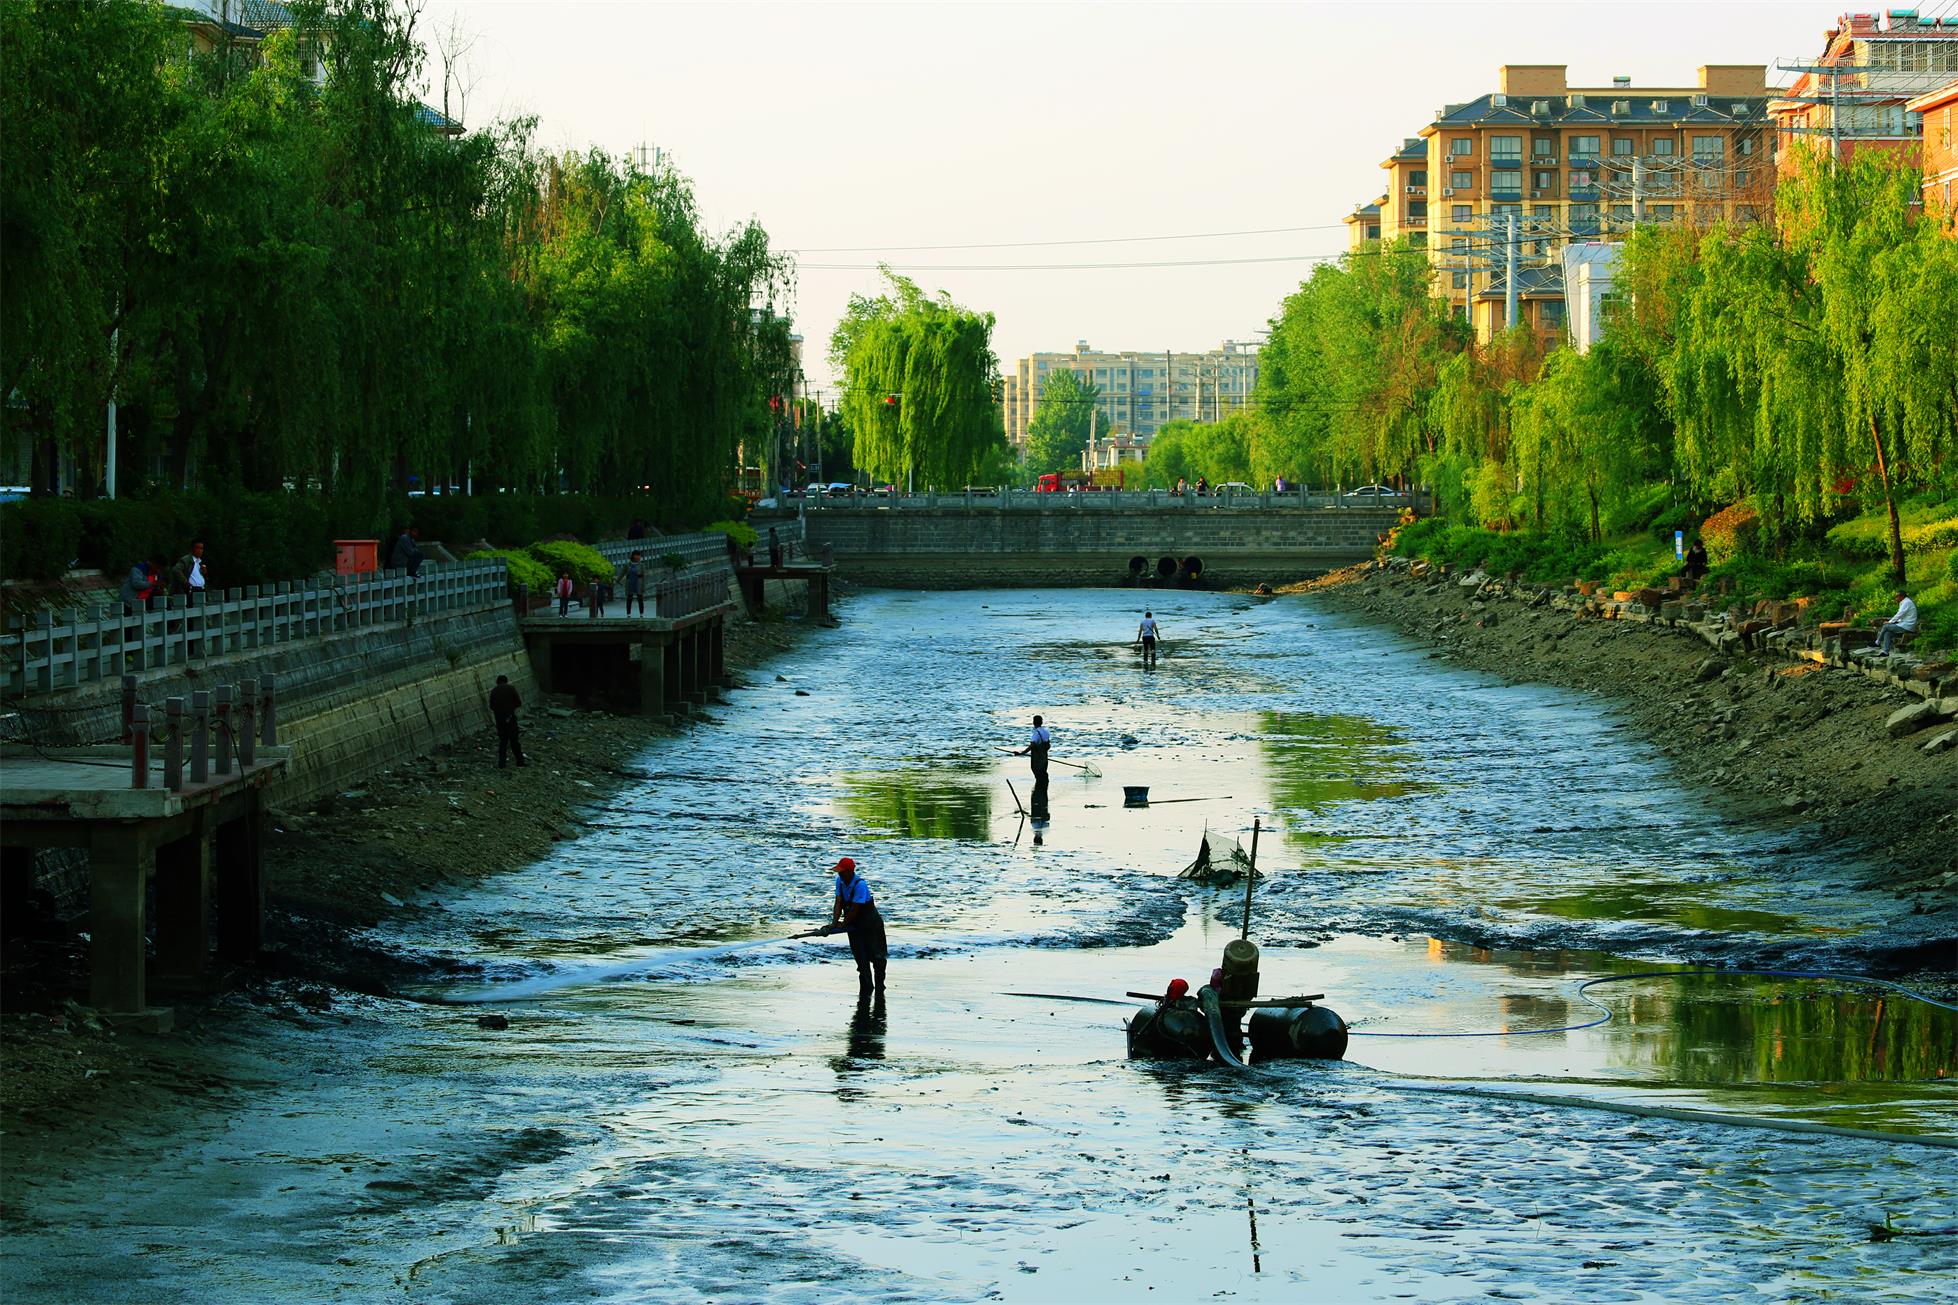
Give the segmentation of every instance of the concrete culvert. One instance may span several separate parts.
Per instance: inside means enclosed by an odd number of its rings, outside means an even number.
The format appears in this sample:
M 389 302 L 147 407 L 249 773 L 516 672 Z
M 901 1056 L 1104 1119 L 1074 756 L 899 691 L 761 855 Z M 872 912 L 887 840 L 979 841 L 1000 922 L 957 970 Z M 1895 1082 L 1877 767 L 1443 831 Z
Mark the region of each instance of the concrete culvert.
M 1137 555 L 1128 560 L 1128 573 L 1133 576 L 1140 575 L 1147 570 L 1148 562 L 1146 557 L 1142 555 Z
M 1202 575 L 1205 566 L 1199 557 L 1193 555 L 1183 559 L 1182 570 L 1185 575 L 1193 579 Z
M 1179 566 L 1177 560 L 1172 556 L 1164 556 L 1156 563 L 1156 572 L 1158 577 L 1166 579 L 1173 577 L 1178 573 Z

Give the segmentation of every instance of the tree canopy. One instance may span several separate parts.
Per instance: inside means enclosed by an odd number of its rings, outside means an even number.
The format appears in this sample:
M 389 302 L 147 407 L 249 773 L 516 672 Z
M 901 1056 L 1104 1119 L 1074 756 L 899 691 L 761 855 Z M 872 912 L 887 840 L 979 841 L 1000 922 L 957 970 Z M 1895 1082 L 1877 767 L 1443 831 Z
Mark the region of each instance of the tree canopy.
M 1099 387 L 1068 369 L 1049 374 L 1029 422 L 1026 453 L 1026 470 L 1036 475 L 1081 468 L 1081 457 L 1096 422 L 1095 406 L 1100 396 Z
M 882 270 L 887 292 L 876 296 L 853 295 L 830 340 L 830 365 L 843 379 L 842 413 L 854 437 L 854 466 L 877 480 L 950 488 L 975 483 L 1006 442 L 998 399 L 999 365 L 991 345 L 994 316 L 960 307 L 944 291 L 934 297 L 887 267 Z

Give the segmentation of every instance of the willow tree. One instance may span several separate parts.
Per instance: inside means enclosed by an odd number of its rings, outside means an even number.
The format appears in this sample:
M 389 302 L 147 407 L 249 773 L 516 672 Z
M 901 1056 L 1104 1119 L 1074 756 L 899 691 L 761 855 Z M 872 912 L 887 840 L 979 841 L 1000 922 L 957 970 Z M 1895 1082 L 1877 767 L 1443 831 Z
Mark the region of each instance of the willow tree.
M 1026 458 L 1028 472 L 1042 474 L 1077 468 L 1096 423 L 1096 406 L 1101 389 L 1071 370 L 1051 372 L 1038 398 L 1028 426 Z
M 990 341 L 995 318 L 956 305 L 944 291 L 933 297 L 886 266 L 887 293 L 873 297 L 854 295 L 831 337 L 829 361 L 845 382 L 841 409 L 854 436 L 853 463 L 875 479 L 948 487 L 969 484 L 996 462 L 1005 442 L 1001 414 L 996 398 L 1000 369 Z

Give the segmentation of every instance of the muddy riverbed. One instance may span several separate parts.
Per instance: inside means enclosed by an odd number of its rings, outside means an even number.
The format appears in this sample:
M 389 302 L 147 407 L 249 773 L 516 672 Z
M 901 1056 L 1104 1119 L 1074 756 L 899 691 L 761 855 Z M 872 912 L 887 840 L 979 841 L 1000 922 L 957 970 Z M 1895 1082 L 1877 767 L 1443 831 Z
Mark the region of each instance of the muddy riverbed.
M 1449 666 L 1312 598 L 1160 595 L 1170 655 L 1148 673 L 1129 649 L 1134 594 L 1071 592 L 859 595 L 843 623 L 716 709 L 712 726 L 638 746 L 534 864 L 483 880 L 430 882 L 356 938 L 392 968 L 382 996 L 305 984 L 305 1003 L 228 996 L 153 1053 L 179 1080 L 157 1112 L 76 1112 L 8 1137 L 2 1294 L 17 1300 L 832 1300 L 1521 1299 L 1938 1300 L 1957 1271 L 1957 1014 L 1848 980 L 1666 974 L 1683 968 L 1864 971 L 1933 936 L 1923 915 L 1815 847 L 1800 823 L 1747 823 L 1683 786 L 1669 757 L 1588 699 Z M 1249 843 L 1255 817 L 1263 869 L 1254 920 L 1267 993 L 1322 992 L 1356 1032 L 1347 1061 L 1243 1072 L 1127 1062 L 1120 1021 L 1122 993 L 1205 976 L 1242 912 L 1242 895 L 1178 880 L 1205 829 Z M 862 1003 L 841 940 L 775 941 L 822 918 L 832 859 L 858 859 L 891 922 L 891 991 Z M 1036 710 L 1054 727 L 1057 758 L 1092 764 L 1100 777 L 1056 774 L 1037 822 L 1023 761 L 1003 756 Z M 1125 809 L 1123 786 L 1148 785 L 1155 805 Z

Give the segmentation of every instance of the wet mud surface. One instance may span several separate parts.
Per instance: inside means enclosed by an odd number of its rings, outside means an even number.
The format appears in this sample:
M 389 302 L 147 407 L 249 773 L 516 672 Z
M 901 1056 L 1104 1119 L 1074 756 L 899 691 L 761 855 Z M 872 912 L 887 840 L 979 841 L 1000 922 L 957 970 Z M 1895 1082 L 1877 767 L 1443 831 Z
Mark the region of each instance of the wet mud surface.
M 49 1124 L 10 1142 L 0 1294 L 22 1300 L 975 1300 L 1940 1299 L 1958 1268 L 1956 1014 L 1850 981 L 1642 973 L 1691 967 L 1868 970 L 1920 916 L 1783 825 L 1751 825 L 1695 796 L 1664 752 L 1570 693 L 1450 668 L 1313 600 L 1165 595 L 1168 658 L 1146 674 L 1123 643 L 1137 616 L 1121 593 L 862 594 L 837 630 L 759 676 L 695 734 L 645 741 L 538 862 L 489 879 L 428 883 L 357 938 L 400 966 L 380 996 L 313 987 L 311 1005 L 235 993 L 151 1051 L 186 1083 L 171 1109 Z M 1260 820 L 1256 923 L 1266 993 L 1323 992 L 1356 1033 L 1346 1062 L 1236 1071 L 1125 1061 L 1122 993 L 1205 976 L 1240 918 L 1242 896 L 1178 880 L 1206 826 L 1249 842 Z M 891 925 L 891 992 L 861 1003 L 841 939 L 780 940 L 824 918 L 829 861 L 858 859 Z M 1053 775 L 1039 821 L 1024 760 L 1001 756 L 1036 710 L 1054 727 L 1056 758 L 1094 763 L 1102 778 Z M 1149 785 L 1155 806 L 1124 809 L 1123 785 Z

